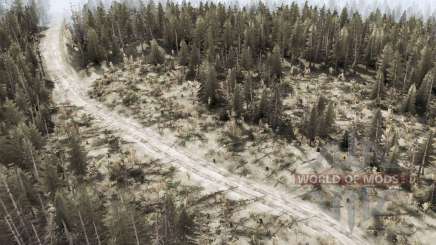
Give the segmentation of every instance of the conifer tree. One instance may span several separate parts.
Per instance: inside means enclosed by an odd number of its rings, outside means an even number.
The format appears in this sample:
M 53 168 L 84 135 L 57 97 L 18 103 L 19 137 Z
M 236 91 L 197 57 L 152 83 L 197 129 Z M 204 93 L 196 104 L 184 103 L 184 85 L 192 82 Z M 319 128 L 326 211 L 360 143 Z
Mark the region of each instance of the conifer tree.
M 87 155 L 81 143 L 79 136 L 75 135 L 71 135 L 68 144 L 69 142 L 69 158 L 70 168 L 73 173 L 80 178 L 84 177 L 87 173 Z
M 272 54 L 269 55 L 268 62 L 270 70 L 272 76 L 277 78 L 281 78 L 282 74 L 281 55 L 281 50 L 279 46 L 275 44 Z
M 259 119 L 265 118 L 268 118 L 270 113 L 269 108 L 269 94 L 267 90 L 268 89 L 264 89 L 262 93 L 261 99 L 258 107 L 259 109 L 259 113 L 258 111 L 259 117 L 258 115 Z
M 216 56 L 215 47 L 209 47 L 207 50 L 207 61 L 210 63 L 216 63 Z
M 41 167 L 41 174 L 40 183 L 39 183 L 41 190 L 45 192 L 43 193 L 48 193 L 52 198 L 56 194 L 59 189 L 63 187 L 64 184 L 61 178 L 61 173 L 57 172 L 59 167 L 57 161 L 57 159 L 53 156 L 49 156 L 47 160 L 45 161 Z
M 54 202 L 54 206 L 56 211 L 55 216 L 55 220 L 57 224 L 57 226 L 61 228 L 64 231 L 67 238 L 69 240 L 71 239 L 71 235 L 69 238 L 69 230 L 70 232 L 73 226 L 73 219 L 72 214 L 73 213 L 69 212 L 73 208 L 69 205 L 73 203 L 72 201 L 68 199 L 67 195 L 62 191 L 58 191 L 55 196 Z
M 149 55 L 147 57 L 147 62 L 150 64 L 154 65 L 163 64 L 165 60 L 165 57 L 161 50 L 161 48 L 155 39 L 151 41 L 151 46 Z
M 201 63 L 201 56 L 200 49 L 194 44 L 191 50 L 191 53 L 189 63 L 189 67 L 192 73 L 197 74 L 197 72 L 198 68 Z
M 233 68 L 234 69 L 230 69 L 227 76 L 227 89 L 228 94 L 229 94 L 233 93 L 234 89 L 235 89 L 237 77 L 236 72 L 237 71 Z
M 115 41 L 112 41 L 111 44 L 111 60 L 114 64 L 118 64 L 118 63 L 122 62 L 122 53 L 119 46 L 118 45 Z
M 276 130 L 280 124 L 282 119 L 282 111 L 283 107 L 280 90 L 280 84 L 276 84 L 274 88 L 272 95 L 269 101 L 269 123 L 273 130 Z
M 93 28 L 89 27 L 86 37 L 87 37 L 87 42 L 86 53 L 87 61 L 92 62 L 98 64 L 103 60 L 103 56 L 102 51 L 99 44 L 98 36 L 96 32 Z
M 195 219 L 194 215 L 189 214 L 185 207 L 182 207 L 178 214 L 176 227 L 177 233 L 177 239 L 180 245 L 181 244 L 188 245 L 192 245 L 197 244 L 195 238 L 197 237 L 198 227 L 196 223 L 195 224 Z
M 247 108 L 253 103 L 254 99 L 254 91 L 252 75 L 250 73 L 246 75 L 244 83 L 244 98 L 247 105 Z
M 393 60 L 394 56 L 394 52 L 391 43 L 387 43 L 389 44 L 386 44 L 378 60 L 378 69 L 382 71 L 380 72 L 383 72 L 383 76 L 386 77 L 388 68 L 391 64 Z
M 382 138 L 383 132 L 384 123 L 382 114 L 380 109 L 377 109 L 374 114 L 373 120 L 372 121 L 368 132 L 368 136 L 371 142 L 376 143 L 380 143 Z
M 348 151 L 350 141 L 349 143 L 349 132 L 347 131 L 345 131 L 344 136 L 343 134 L 342 139 L 340 145 L 341 150 L 345 152 Z
M 419 180 L 420 176 L 424 174 L 424 168 L 427 167 L 433 163 L 432 161 L 434 157 L 434 153 L 433 144 L 434 144 L 433 139 L 433 132 L 430 132 L 429 136 L 428 137 L 424 142 L 419 150 L 416 154 L 414 160 L 415 158 L 415 164 L 418 165 L 418 168 L 417 177 Z
M 186 40 L 182 40 L 181 45 L 180 43 L 179 60 L 179 64 L 183 66 L 185 66 L 189 64 L 189 56 L 190 54 L 189 49 L 185 41 Z
M 396 144 L 394 145 L 392 150 L 389 155 L 389 164 L 396 166 L 395 165 L 397 164 L 399 156 L 399 148 L 398 143 L 394 143 Z
M 243 101 L 242 90 L 240 85 L 236 85 L 234 92 L 233 97 L 232 105 L 234 114 L 235 114 L 236 118 L 240 118 L 242 116 L 243 110 Z
M 432 96 L 432 90 L 434 82 L 434 76 L 433 71 L 429 71 L 431 72 L 428 72 L 421 84 L 417 92 L 416 97 L 416 106 L 419 113 L 424 114 L 428 109 L 429 104 Z
M 322 95 L 320 95 L 318 99 L 317 106 L 316 108 L 319 113 L 322 114 L 323 114 L 326 108 L 329 104 L 327 99 Z
M 388 66 L 387 71 L 387 80 L 396 88 L 400 88 L 401 80 L 403 77 L 404 68 L 403 59 L 399 51 L 398 50 L 394 52 L 393 58 Z
M 243 50 L 241 58 L 241 65 L 244 69 L 249 70 L 252 68 L 254 63 L 252 53 L 251 54 L 251 49 L 249 47 L 245 47 Z
M 163 201 L 163 208 L 162 213 L 159 219 L 157 225 L 158 227 L 157 231 L 159 239 L 158 244 L 163 244 L 174 245 L 178 244 L 177 237 L 178 237 L 177 230 L 177 221 L 176 223 L 177 215 L 177 211 L 175 203 L 173 197 L 170 195 L 166 195 Z
M 146 227 L 146 223 L 141 219 L 142 215 L 138 211 L 130 202 L 125 196 L 129 197 L 125 194 L 124 197 L 120 197 L 120 199 L 111 201 L 104 219 L 105 225 L 108 229 L 108 244 L 133 245 L 137 245 L 146 243 L 150 240 L 147 230 L 151 228 Z
M 321 124 L 319 127 L 320 132 L 320 136 L 325 137 L 333 131 L 335 122 L 335 114 L 333 102 L 330 102 L 324 116 Z
M 305 129 L 306 135 L 310 141 L 311 144 L 315 139 L 318 133 L 318 125 L 319 127 L 318 120 L 318 111 L 316 106 L 313 106 L 311 110 L 310 115 L 308 119 L 305 124 Z
M 217 73 L 215 67 L 211 64 L 209 64 L 207 69 L 205 78 L 204 79 L 201 83 L 198 95 L 201 102 L 205 104 L 210 107 L 212 107 L 216 105 L 219 101 L 219 86 L 220 88 L 217 78 Z
M 415 84 L 412 84 L 409 89 L 407 96 L 404 100 L 401 108 L 402 112 L 406 113 L 407 112 L 414 114 L 416 111 L 415 107 L 416 99 L 416 88 Z
M 433 52 L 431 48 L 427 45 L 422 48 L 422 49 L 419 55 L 419 60 L 416 69 L 415 77 L 415 81 L 419 86 L 416 87 L 420 87 L 421 83 L 425 77 L 428 72 L 430 71 L 433 66 Z
M 225 50 L 229 50 L 231 46 L 232 46 L 234 41 L 234 37 L 232 25 L 230 20 L 226 20 L 224 26 L 223 38 L 224 42 L 224 46 Z
M 10 128 L 14 125 L 18 125 L 19 123 L 24 121 L 24 117 L 23 113 L 19 110 L 13 100 L 6 100 L 5 102 L 1 104 L 0 112 L 0 118 L 5 125 L 5 128 Z
M 375 100 L 375 101 L 378 106 L 381 102 L 382 97 L 384 92 L 384 77 L 383 72 L 380 68 L 377 73 L 377 76 L 376 81 L 374 85 L 374 87 L 371 93 L 371 99 Z

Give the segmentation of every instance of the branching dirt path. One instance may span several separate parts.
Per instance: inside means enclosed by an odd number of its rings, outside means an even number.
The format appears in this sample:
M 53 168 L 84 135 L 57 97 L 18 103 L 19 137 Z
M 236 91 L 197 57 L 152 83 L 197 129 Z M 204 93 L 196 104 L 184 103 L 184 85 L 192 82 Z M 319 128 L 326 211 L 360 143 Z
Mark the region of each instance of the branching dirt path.
M 93 115 L 100 124 L 116 132 L 124 139 L 136 144 L 138 149 L 145 154 L 173 165 L 180 171 L 189 173 L 194 182 L 199 184 L 207 190 L 218 190 L 229 189 L 228 194 L 230 198 L 239 199 L 259 199 L 251 206 L 258 211 L 289 215 L 300 221 L 300 229 L 304 229 L 306 233 L 325 238 L 334 238 L 337 243 L 348 245 L 353 244 L 371 244 L 357 228 L 350 234 L 348 227 L 340 223 L 317 207 L 300 199 L 290 197 L 289 194 L 279 192 L 272 187 L 234 175 L 226 170 L 218 168 L 215 164 L 203 159 L 198 159 L 195 154 L 173 144 L 163 137 L 149 128 L 144 127 L 131 118 L 120 115 L 88 97 L 86 79 L 81 78 L 71 66 L 67 60 L 63 31 L 63 25 L 57 24 L 46 31 L 46 35 L 41 44 L 41 52 L 49 75 L 55 81 L 56 87 L 54 92 L 55 102 L 67 102 L 80 107 L 89 114 Z

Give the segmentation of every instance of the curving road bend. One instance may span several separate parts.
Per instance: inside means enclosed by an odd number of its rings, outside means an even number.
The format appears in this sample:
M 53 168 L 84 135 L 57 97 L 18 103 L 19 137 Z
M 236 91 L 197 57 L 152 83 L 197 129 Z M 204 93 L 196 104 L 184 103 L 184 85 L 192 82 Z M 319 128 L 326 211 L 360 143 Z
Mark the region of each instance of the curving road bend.
M 306 220 L 301 227 L 306 232 L 317 236 L 334 238 L 337 243 L 346 245 L 357 244 L 372 244 L 365 237 L 361 231 L 356 229 L 350 234 L 348 227 L 326 214 L 317 206 L 299 199 L 290 197 L 289 194 L 278 191 L 272 187 L 235 175 L 224 169 L 219 168 L 215 164 L 204 159 L 199 159 L 195 154 L 173 144 L 153 130 L 143 126 L 131 118 L 123 116 L 107 108 L 96 101 L 88 97 L 87 92 L 88 88 L 84 79 L 80 77 L 67 60 L 64 36 L 64 29 L 62 24 L 56 24 L 47 30 L 40 46 L 42 55 L 48 74 L 55 83 L 54 99 L 58 102 L 67 102 L 80 107 L 89 114 L 93 115 L 101 126 L 109 128 L 126 140 L 134 143 L 141 152 L 153 158 L 168 162 L 180 171 L 188 173 L 194 181 L 202 186 L 207 190 L 215 190 L 232 189 L 227 192 L 230 197 L 236 199 L 260 199 L 251 206 L 258 211 L 264 212 L 283 213 L 291 216 L 298 220 Z

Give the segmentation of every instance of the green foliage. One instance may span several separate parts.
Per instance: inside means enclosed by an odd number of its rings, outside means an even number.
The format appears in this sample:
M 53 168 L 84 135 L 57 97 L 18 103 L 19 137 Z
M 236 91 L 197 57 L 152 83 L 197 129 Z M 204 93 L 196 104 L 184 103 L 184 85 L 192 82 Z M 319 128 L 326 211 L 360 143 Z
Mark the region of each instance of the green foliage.
M 154 65 L 163 64 L 165 60 L 165 57 L 161 47 L 159 45 L 156 40 L 152 40 L 151 43 L 150 52 L 146 59 L 147 63 Z
M 139 98 L 135 91 L 128 91 L 124 96 L 122 99 L 122 101 L 123 105 L 128 106 L 134 105 L 134 104 L 138 102 Z
M 348 151 L 349 145 L 350 144 L 349 139 L 349 132 L 347 131 L 346 130 L 341 140 L 340 146 L 341 150 L 345 152 Z
M 241 65 L 244 69 L 249 70 L 253 67 L 254 63 L 253 58 L 251 51 L 252 50 L 248 47 L 247 47 L 245 48 L 244 48 L 242 53 L 241 60 Z
M 42 235 L 47 223 L 45 204 L 45 196 L 41 192 L 42 188 L 37 184 L 44 175 L 41 166 L 45 161 L 46 135 L 51 132 L 51 103 L 50 88 L 46 80 L 38 49 L 39 33 L 40 29 L 38 25 L 40 21 L 38 14 L 42 11 L 34 0 L 24 4 L 20 1 L 11 2 L 10 8 L 2 10 L 0 14 L 0 169 L 0 216 L 9 218 L 0 220 L 0 244 L 35 244 L 38 239 L 42 240 L 41 244 L 45 243 Z M 14 238 L 8 222 L 18 233 Z M 38 232 L 41 236 L 37 236 Z
M 384 122 L 382 114 L 380 109 L 377 109 L 374 114 L 372 121 L 368 130 L 368 137 L 371 142 L 376 143 L 380 143 L 382 139 L 383 133 Z
M 233 92 L 236 86 L 237 79 L 236 70 L 234 69 L 230 69 L 227 76 L 227 90 L 228 94 L 234 93 Z
M 250 73 L 245 76 L 244 85 L 244 97 L 247 104 L 249 104 L 253 102 L 254 100 L 254 85 L 253 81 L 252 74 L 251 75 Z
M 325 113 L 322 118 L 321 124 L 319 127 L 319 133 L 321 137 L 325 137 L 329 135 L 334 129 L 335 120 L 336 116 L 335 115 L 334 106 L 332 102 L 331 101 L 328 105 L 327 111 Z
M 325 110 L 328 104 L 329 104 L 327 99 L 322 95 L 318 98 L 317 107 L 317 111 L 321 113 L 323 113 Z
M 86 35 L 86 40 L 87 44 L 86 49 L 86 57 L 89 62 L 93 62 L 97 64 L 99 64 L 104 58 L 103 50 L 101 50 L 100 42 L 98 38 L 97 32 L 92 28 L 89 28 Z
M 200 101 L 210 107 L 214 107 L 215 106 L 219 103 L 220 99 L 220 91 L 219 93 L 220 86 L 217 77 L 217 73 L 215 67 L 211 64 L 209 64 L 207 68 L 208 69 L 203 72 L 205 72 L 204 79 L 201 83 L 200 88 L 198 92 L 198 96 Z
M 118 63 L 122 62 L 122 51 L 120 49 L 118 44 L 114 42 L 110 45 L 111 51 L 111 60 L 114 64 L 118 64 Z
M 187 66 L 189 63 L 189 58 L 190 52 L 188 47 L 185 41 L 186 40 L 182 40 L 181 45 L 180 43 L 179 60 L 179 64 L 185 66 Z
M 118 198 L 110 202 L 107 214 L 105 216 L 104 221 L 105 225 L 108 229 L 108 244 L 120 244 L 124 245 L 143 244 L 149 242 L 149 228 L 147 224 L 143 218 L 144 217 L 140 210 L 136 209 L 133 204 L 127 195 L 123 195 Z
M 162 212 L 157 224 L 158 230 L 159 238 L 158 242 L 165 244 L 171 245 L 186 244 L 196 244 L 196 239 L 198 231 L 198 227 L 195 221 L 194 215 L 189 214 L 184 206 L 178 208 L 175 203 L 174 198 L 170 195 L 166 195 L 163 201 L 163 205 Z
M 237 117 L 235 118 L 239 118 L 242 116 L 244 108 L 243 107 L 243 98 L 241 90 L 242 90 L 240 85 L 236 85 L 235 90 L 233 96 L 232 106 L 234 114 Z
M 415 84 L 412 84 L 408 91 L 408 92 L 407 96 L 403 102 L 401 109 L 404 113 L 408 112 L 412 114 L 414 114 L 416 111 L 416 88 Z
M 282 111 L 283 107 L 281 95 L 281 85 L 279 84 L 277 85 L 276 85 L 269 101 L 269 107 L 268 112 L 269 110 L 268 117 L 269 125 L 271 126 L 273 130 L 277 130 L 278 126 L 281 124 L 282 116 Z
M 6 101 L 2 106 L 0 110 L 0 118 L 3 123 L 1 132 L 5 132 L 8 129 L 15 125 L 18 125 L 19 123 L 24 121 L 24 117 L 23 113 L 19 110 L 13 100 L 7 100 Z
M 312 108 L 309 116 L 304 123 L 304 131 L 306 135 L 311 142 L 314 141 L 317 136 L 322 137 L 326 137 L 334 131 L 335 119 L 335 114 L 333 101 L 329 103 L 325 97 L 321 95 L 318 99 L 317 103 Z
M 53 156 L 49 156 L 44 162 L 40 168 L 40 178 L 39 182 L 40 188 L 43 192 L 49 194 L 52 198 L 56 194 L 58 190 L 64 186 L 65 184 L 61 177 L 62 173 L 59 171 L 60 167 L 57 158 Z
M 198 230 L 198 226 L 195 222 L 195 219 L 194 215 L 189 214 L 186 208 L 185 207 L 181 207 L 177 217 L 176 223 L 176 227 L 178 238 L 179 245 L 180 244 L 184 244 L 188 245 L 193 244 L 197 244 L 195 240 Z
M 279 46 L 277 45 L 276 45 L 273 50 L 272 55 L 271 53 L 268 57 L 267 63 L 269 66 L 269 71 L 271 72 L 272 78 L 281 78 L 282 74 L 281 55 L 281 51 Z
M 20 167 L 28 170 L 33 168 L 33 163 L 36 157 L 36 151 L 40 149 L 44 144 L 44 140 L 41 135 L 33 125 L 29 126 L 21 122 L 17 127 L 13 128 L 8 132 L 8 136 L 4 136 L 0 137 L 0 154 L 1 158 L 0 163 L 1 163 L 7 166 L 12 165 Z
M 315 106 L 311 109 L 309 117 L 306 122 L 305 125 L 305 129 L 306 135 L 312 143 L 313 140 L 314 141 L 318 133 L 318 125 L 319 127 L 318 120 L 318 111 L 316 107 Z
M 430 132 L 428 137 L 425 140 L 416 153 L 414 158 L 415 162 L 413 163 L 419 167 L 418 170 L 417 175 L 418 173 L 418 179 L 424 172 L 424 168 L 429 166 L 432 164 L 434 164 L 433 159 L 435 154 L 434 150 L 433 139 L 433 132 Z
M 196 74 L 197 72 L 198 67 L 201 63 L 201 53 L 199 48 L 194 44 L 194 45 L 191 50 L 191 53 L 189 63 L 189 67 L 191 71 L 191 72 Z
M 384 82 L 385 80 L 382 68 L 379 68 L 379 69 L 377 72 L 376 82 L 375 83 L 373 89 L 371 93 L 371 99 L 375 100 L 377 105 L 379 105 L 381 102 L 382 98 L 384 94 L 385 88 Z
M 82 178 L 87 174 L 87 155 L 81 143 L 80 137 L 77 135 L 72 135 L 68 136 L 70 137 L 68 141 L 69 153 L 69 158 L 70 168 L 71 170 L 77 177 Z
M 429 71 L 433 68 L 434 62 L 435 61 L 433 57 L 434 47 L 430 47 L 427 45 L 423 47 L 422 46 L 421 52 L 420 50 L 419 57 L 420 57 L 417 66 L 414 80 L 419 86 Z
M 422 114 L 426 113 L 428 109 L 430 101 L 432 97 L 432 92 L 434 81 L 434 72 L 430 71 L 425 77 L 418 90 L 416 96 L 416 103 L 417 111 Z
M 404 66 L 404 61 L 399 51 L 397 49 L 393 55 L 393 57 L 387 69 L 387 79 L 394 87 L 398 88 L 402 87 L 399 85 L 403 82 L 404 78 L 405 67 Z
M 113 60 L 120 55 L 107 55 L 120 53 L 118 49 L 125 51 L 153 39 L 165 44 L 166 52 L 170 53 L 179 47 L 179 63 L 184 66 L 189 65 L 188 78 L 198 78 L 198 69 L 204 57 L 211 63 L 215 63 L 218 77 L 230 69 L 242 69 L 257 72 L 267 84 L 282 77 L 282 58 L 295 62 L 304 60 L 310 64 L 317 63 L 335 70 L 353 68 L 364 65 L 371 69 L 379 69 L 371 96 L 379 105 L 385 94 L 385 85 L 404 89 L 410 84 L 415 83 L 419 92 L 425 76 L 433 68 L 435 44 L 432 40 L 431 28 L 436 24 L 432 22 L 417 21 L 413 18 L 397 21 L 388 14 L 384 18 L 380 12 L 373 12 L 364 20 L 358 12 L 349 15 L 349 10 L 345 8 L 338 12 L 306 6 L 302 12 L 296 4 L 270 11 L 260 4 L 251 10 L 227 8 L 221 4 L 212 4 L 204 8 L 195 8 L 186 4 L 156 4 L 151 2 L 139 9 L 125 3 L 113 2 L 111 8 L 84 8 L 82 12 L 75 13 L 70 27 L 75 44 L 82 56 L 86 56 L 86 50 L 97 52 L 89 55 L 99 61 L 106 59 Z M 98 55 L 98 49 L 87 49 L 94 46 L 94 40 L 98 40 L 104 55 Z M 21 19 L 10 18 L 7 26 L 20 26 Z M 17 38 L 2 38 L 2 32 L 0 27 L 1 45 Z M 163 61 L 159 58 L 151 58 L 150 63 L 157 64 Z M 152 48 L 153 57 L 160 57 L 158 49 Z M 422 104 L 418 99 L 419 111 L 427 111 Z M 84 66 L 91 61 L 84 57 Z M 413 48 L 410 43 L 416 44 Z M 189 50 L 187 43 L 191 46 Z
M 54 205 L 56 213 L 55 214 L 57 226 L 64 230 L 66 229 L 71 231 L 73 219 L 70 211 L 73 210 L 71 205 L 73 202 L 67 197 L 66 193 L 65 193 L 61 191 L 56 193 L 54 201 Z

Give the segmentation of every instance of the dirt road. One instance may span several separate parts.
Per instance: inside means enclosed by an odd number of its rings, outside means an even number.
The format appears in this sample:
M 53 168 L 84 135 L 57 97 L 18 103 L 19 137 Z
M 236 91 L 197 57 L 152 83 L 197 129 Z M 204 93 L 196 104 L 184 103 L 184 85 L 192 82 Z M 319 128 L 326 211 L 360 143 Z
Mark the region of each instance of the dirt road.
M 197 158 L 194 153 L 177 146 L 149 128 L 144 127 L 134 120 L 110 110 L 96 101 L 88 97 L 87 92 L 89 82 L 91 78 L 81 78 L 67 61 L 62 24 L 51 26 L 41 44 L 41 50 L 48 73 L 55 82 L 56 88 L 54 92 L 54 98 L 57 103 L 68 102 L 79 107 L 96 118 L 101 125 L 111 129 L 124 139 L 135 143 L 142 153 L 173 165 L 180 171 L 188 173 L 195 182 L 203 186 L 206 191 L 235 188 L 227 193 L 231 199 L 246 199 L 261 198 L 252 206 L 258 211 L 287 214 L 299 220 L 307 220 L 301 224 L 306 233 L 317 236 L 334 238 L 340 244 L 370 244 L 359 230 L 354 229 L 354 234 L 350 234 L 348 227 L 329 216 L 316 206 L 302 200 L 290 197 L 287 193 L 282 193 L 271 187 L 233 174 L 224 169 L 220 169 L 211 161 Z

